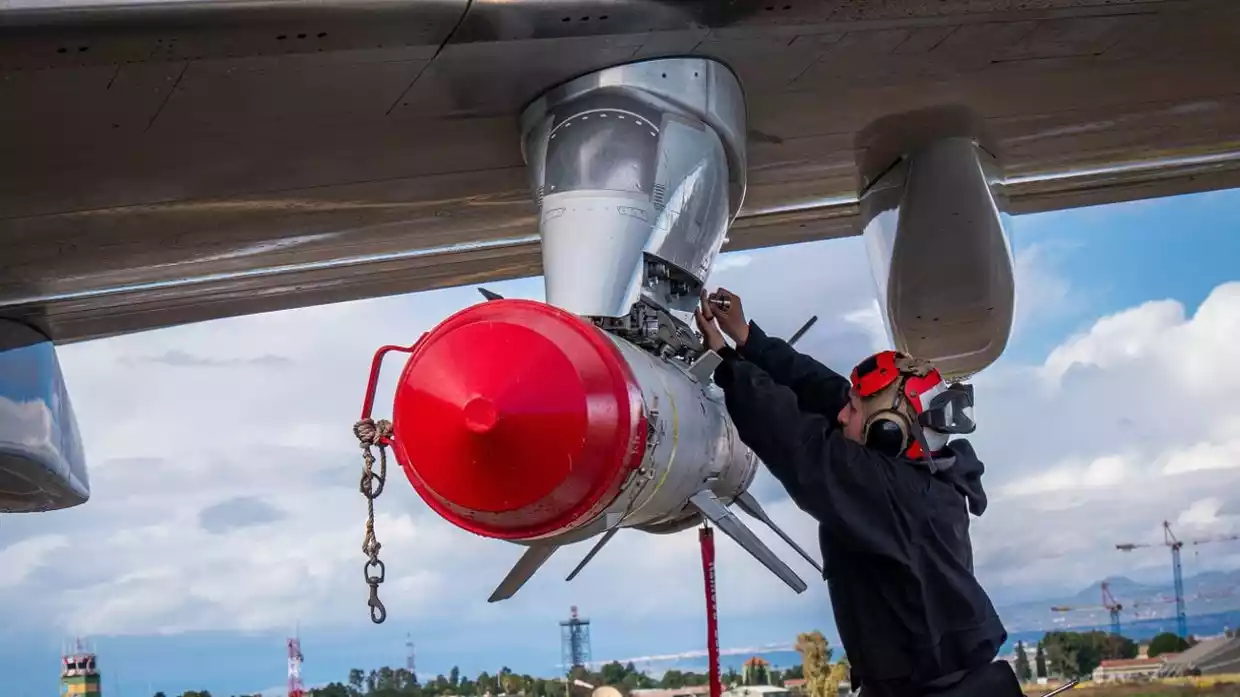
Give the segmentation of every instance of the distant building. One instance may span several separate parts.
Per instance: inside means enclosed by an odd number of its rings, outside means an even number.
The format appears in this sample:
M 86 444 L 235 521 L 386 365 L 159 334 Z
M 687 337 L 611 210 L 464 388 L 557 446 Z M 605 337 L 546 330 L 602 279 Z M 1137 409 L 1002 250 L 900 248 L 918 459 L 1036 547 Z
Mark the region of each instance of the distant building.
M 1163 665 L 1163 657 L 1143 658 L 1104 660 L 1093 672 L 1092 677 L 1093 682 L 1105 682 L 1146 680 L 1156 676 Z
M 710 691 L 709 685 L 704 685 L 700 686 L 693 686 L 671 689 L 638 689 L 630 691 L 631 697 L 703 697 L 709 695 Z
M 743 685 L 768 685 L 770 682 L 770 663 L 761 657 L 753 656 L 745 661 L 743 665 L 742 678 Z
M 784 681 L 784 687 L 792 697 L 800 697 L 806 694 L 805 689 L 806 683 L 806 679 L 788 679 Z M 851 685 L 848 680 L 842 680 L 838 685 L 838 695 L 852 695 Z
M 65 652 L 62 658 L 62 671 L 60 681 L 60 697 L 100 697 L 101 693 L 100 687 L 101 679 L 97 664 L 97 658 L 95 653 L 86 649 L 80 640 L 76 640 L 71 650 Z
M 739 686 L 726 691 L 723 694 L 727 697 L 790 697 L 790 691 L 785 687 L 780 687 L 768 685 L 755 685 L 751 686 Z

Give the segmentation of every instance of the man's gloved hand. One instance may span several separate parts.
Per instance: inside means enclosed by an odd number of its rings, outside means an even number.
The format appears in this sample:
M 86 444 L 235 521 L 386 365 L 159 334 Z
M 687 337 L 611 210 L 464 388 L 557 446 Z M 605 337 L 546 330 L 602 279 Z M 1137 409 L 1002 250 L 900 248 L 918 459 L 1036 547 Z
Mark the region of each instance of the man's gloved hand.
M 723 334 L 716 322 L 714 313 L 705 290 L 702 289 L 700 299 L 700 306 L 695 311 L 695 321 L 699 330 L 703 335 L 704 341 L 708 349 L 718 352 L 726 345 Z
M 713 293 L 705 297 L 704 307 L 710 309 L 722 332 L 732 339 L 738 348 L 742 347 L 748 339 L 749 333 L 749 324 L 744 314 L 742 302 L 739 296 L 724 288 L 720 288 Z

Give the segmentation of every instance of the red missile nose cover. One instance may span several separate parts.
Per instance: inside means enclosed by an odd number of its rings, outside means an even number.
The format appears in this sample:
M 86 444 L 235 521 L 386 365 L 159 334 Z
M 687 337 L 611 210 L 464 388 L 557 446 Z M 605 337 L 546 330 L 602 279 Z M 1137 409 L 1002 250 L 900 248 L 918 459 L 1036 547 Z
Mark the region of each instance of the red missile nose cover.
M 450 316 L 421 340 L 407 362 L 396 391 L 393 413 L 394 450 L 411 484 L 431 508 L 453 524 L 480 535 L 505 539 L 527 539 L 577 527 L 594 518 L 614 500 L 628 474 L 639 465 L 645 449 L 646 427 L 639 387 L 618 348 L 600 331 L 577 316 L 545 303 L 507 299 L 483 302 Z

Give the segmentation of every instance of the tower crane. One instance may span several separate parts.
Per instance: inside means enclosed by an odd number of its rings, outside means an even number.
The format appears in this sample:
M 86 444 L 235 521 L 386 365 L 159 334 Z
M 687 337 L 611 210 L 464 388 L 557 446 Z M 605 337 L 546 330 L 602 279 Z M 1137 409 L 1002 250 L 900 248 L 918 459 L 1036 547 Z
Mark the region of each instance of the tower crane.
M 1116 635 L 1121 635 L 1121 629 L 1120 614 L 1124 606 L 1116 600 L 1110 591 L 1108 582 L 1104 581 L 1101 584 L 1102 604 L 1109 611 L 1111 622 L 1111 632 Z
M 1168 521 L 1163 521 L 1164 540 L 1161 544 L 1171 549 L 1178 635 L 1183 639 L 1187 639 L 1187 621 L 1180 552 L 1185 544 L 1198 545 L 1207 543 L 1240 539 L 1240 534 L 1234 534 L 1215 536 L 1190 540 L 1179 540 L 1172 531 Z M 1140 548 L 1157 547 L 1159 543 L 1123 543 L 1115 545 L 1118 550 L 1127 552 Z
M 1121 635 L 1121 629 L 1120 614 L 1124 606 L 1111 594 L 1108 581 L 1102 581 L 1101 586 L 1101 593 L 1102 603 L 1098 606 L 1053 606 L 1049 608 L 1054 612 L 1064 612 L 1093 609 L 1101 607 L 1107 610 L 1110 614 L 1111 626 L 1110 630 L 1112 634 Z

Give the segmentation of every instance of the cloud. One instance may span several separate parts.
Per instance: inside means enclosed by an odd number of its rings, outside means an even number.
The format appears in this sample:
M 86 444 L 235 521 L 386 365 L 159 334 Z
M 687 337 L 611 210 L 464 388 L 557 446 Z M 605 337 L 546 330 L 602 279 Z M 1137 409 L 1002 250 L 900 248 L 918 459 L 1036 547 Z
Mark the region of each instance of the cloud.
M 52 534 L 34 536 L 12 543 L 0 550 L 0 590 L 21 586 L 37 569 L 54 560 L 53 553 L 68 546 L 68 540 L 64 535 Z
M 5 518 L 0 529 L 0 622 L 10 633 L 185 637 L 217 632 L 235 642 L 262 632 L 323 631 L 322 679 L 344 679 L 332 660 L 399 664 L 404 631 L 436 639 L 425 648 L 428 665 L 451 666 L 453 661 L 527 661 L 524 670 L 550 672 L 558 661 L 557 620 L 575 603 L 609 629 L 595 635 L 595 655 L 622 656 L 700 649 L 701 591 L 697 541 L 692 531 L 665 537 L 622 531 L 571 585 L 563 581 L 589 544 L 562 549 L 512 601 L 484 602 L 522 550 L 455 529 L 427 510 L 393 462 L 375 525 L 388 575 L 380 593 L 390 613 L 387 625 L 375 630 L 367 618 L 361 544 L 366 504 L 357 488 L 361 455 L 352 436 L 373 351 L 382 344 L 409 345 L 444 316 L 479 300 L 471 287 L 216 321 L 66 346 L 60 354 L 89 455 L 95 496 L 83 507 L 54 513 Z M 1233 469 L 1240 460 L 1240 362 L 1226 360 L 1240 331 L 1240 283 L 1220 285 L 1198 309 L 1159 299 L 1095 320 L 1036 362 L 1002 361 L 976 377 L 980 429 L 972 439 L 986 464 L 992 506 L 972 526 L 979 576 L 1000 602 L 1069 591 L 1112 574 L 1166 576 L 1164 552 L 1114 552 L 1115 542 L 1161 541 L 1161 520 L 1194 535 L 1239 531 Z M 885 343 L 862 241 L 858 238 L 725 255 L 711 282 L 742 294 L 747 314 L 774 335 L 788 336 L 814 314 L 820 318 L 798 347 L 843 372 Z M 718 539 L 720 611 L 727 646 L 785 642 L 809 624 L 830 632 L 828 596 L 812 570 L 771 533 L 755 526 L 758 534 L 811 584 L 799 597 L 723 536 Z M 1024 333 L 1033 334 L 1073 286 L 1056 276 L 1050 253 L 1017 250 Z M 752 488 L 771 515 L 807 549 L 816 550 L 816 525 L 787 499 L 778 483 L 763 472 Z M 385 367 L 376 414 L 387 415 L 400 366 L 399 356 Z M 541 281 L 526 279 L 492 286 L 506 297 L 541 298 Z M 1199 559 L 1186 560 L 1186 573 L 1240 562 L 1204 546 Z M 370 650 L 377 635 L 395 647 L 380 659 Z M 278 682 L 260 675 L 239 689 Z
M 753 261 L 753 254 L 739 252 L 723 253 L 718 256 L 711 270 L 711 276 L 712 278 L 722 273 L 746 267 Z
M 1013 275 L 1017 292 L 1013 317 L 1012 342 L 1018 341 L 1030 325 L 1047 319 L 1078 305 L 1068 303 L 1068 298 L 1074 289 L 1068 280 L 1054 271 L 1055 265 L 1064 255 L 1071 252 L 1074 246 L 1060 244 L 1054 245 L 1042 242 L 1037 242 L 1015 252 L 1013 260 Z
M 1080 585 L 1110 575 L 1165 566 L 1162 555 L 1138 552 L 1128 557 L 1117 557 L 1112 546 L 1121 541 L 1161 541 L 1160 521 L 1167 520 L 1189 532 L 1240 532 L 1240 519 L 1219 514 L 1227 508 L 1217 493 L 1234 487 L 1233 469 L 1240 466 L 1240 434 L 1235 430 L 1240 409 L 1232 396 L 1240 382 L 1240 363 L 1226 359 L 1240 312 L 1240 281 L 1219 285 L 1193 313 L 1174 300 L 1156 300 L 1098 319 L 1085 332 L 1067 339 L 1037 366 L 1002 365 L 978 378 L 980 428 L 974 440 L 983 456 L 992 458 L 987 476 L 996 502 L 975 527 L 980 572 L 1010 592 Z M 1011 548 L 1025 549 L 1023 566 L 1012 565 Z M 1198 561 L 1201 570 L 1228 558 L 1206 556 Z
M 223 533 L 233 529 L 256 526 L 281 520 L 285 517 L 284 513 L 270 504 L 259 498 L 250 496 L 239 496 L 208 506 L 199 512 L 199 525 L 209 533 Z
M 249 358 L 229 358 L 221 359 L 198 356 L 176 348 L 155 356 L 126 356 L 119 359 L 123 365 L 146 364 L 161 364 L 176 367 L 225 367 L 246 365 L 264 368 L 281 367 L 290 363 L 290 359 L 282 356 L 277 356 L 268 354 Z

